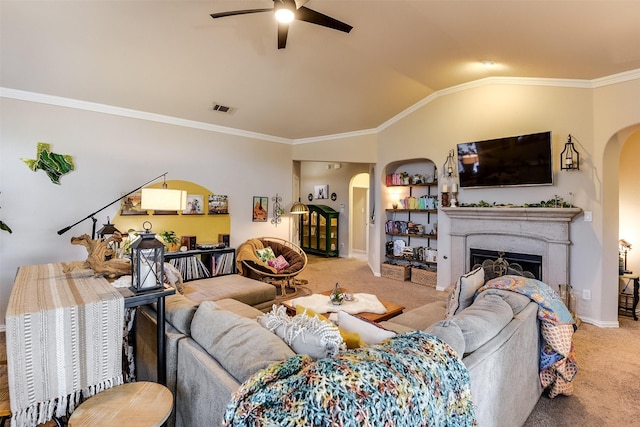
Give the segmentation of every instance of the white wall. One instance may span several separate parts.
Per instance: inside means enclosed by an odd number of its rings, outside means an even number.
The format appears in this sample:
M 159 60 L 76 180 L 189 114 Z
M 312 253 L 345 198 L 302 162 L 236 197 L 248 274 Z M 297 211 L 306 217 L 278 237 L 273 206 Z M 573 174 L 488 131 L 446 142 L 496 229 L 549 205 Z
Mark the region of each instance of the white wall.
M 81 219 L 138 186 L 165 172 L 169 172 L 167 179 L 187 180 L 202 185 L 215 193 L 228 195 L 231 220 L 231 246 L 236 247 L 249 238 L 259 236 L 289 237 L 289 216 L 284 216 L 283 223 L 276 227 L 270 222 L 252 223 L 252 196 L 259 195 L 271 198 L 278 192 L 287 210 L 292 204 L 291 176 L 292 178 L 291 145 L 224 134 L 198 129 L 38 103 L 0 98 L 2 121 L 0 132 L 0 218 L 12 228 L 13 234 L 0 232 L 0 325 L 4 325 L 4 315 L 17 268 L 21 265 L 86 259 L 86 249 L 70 243 L 70 237 L 91 232 L 91 221 L 87 220 L 61 236 L 55 232 Z M 53 152 L 73 155 L 75 170 L 61 178 L 61 185 L 54 185 L 43 171 L 33 172 L 19 159 L 36 157 L 36 142 L 49 142 Z M 99 229 L 108 216 L 113 217 L 118 208 L 118 203 L 97 215 Z

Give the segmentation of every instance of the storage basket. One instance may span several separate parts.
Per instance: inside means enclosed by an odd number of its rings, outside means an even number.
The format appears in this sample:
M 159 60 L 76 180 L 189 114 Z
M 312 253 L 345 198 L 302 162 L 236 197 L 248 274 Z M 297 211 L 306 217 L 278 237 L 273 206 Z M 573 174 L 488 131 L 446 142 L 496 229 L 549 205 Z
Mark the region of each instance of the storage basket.
M 433 287 L 435 288 L 437 284 L 437 272 L 436 270 L 411 267 L 411 274 L 410 278 L 411 282 L 421 285 Z
M 402 281 L 406 281 L 410 280 L 411 269 L 408 265 L 404 265 L 385 263 L 381 263 L 381 276 L 392 279 Z

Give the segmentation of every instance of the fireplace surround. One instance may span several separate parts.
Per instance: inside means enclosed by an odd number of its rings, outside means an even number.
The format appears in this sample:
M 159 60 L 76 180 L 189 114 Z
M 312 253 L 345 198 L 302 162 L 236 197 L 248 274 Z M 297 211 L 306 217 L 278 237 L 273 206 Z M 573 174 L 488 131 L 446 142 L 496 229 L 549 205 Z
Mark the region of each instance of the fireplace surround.
M 542 280 L 557 290 L 558 285 L 570 283 L 569 271 L 570 223 L 582 210 L 578 208 L 526 208 L 504 207 L 476 208 L 451 207 L 440 209 L 451 218 L 450 230 L 451 248 L 451 277 L 459 277 L 471 269 L 471 249 L 500 252 L 526 254 L 541 258 L 540 268 Z

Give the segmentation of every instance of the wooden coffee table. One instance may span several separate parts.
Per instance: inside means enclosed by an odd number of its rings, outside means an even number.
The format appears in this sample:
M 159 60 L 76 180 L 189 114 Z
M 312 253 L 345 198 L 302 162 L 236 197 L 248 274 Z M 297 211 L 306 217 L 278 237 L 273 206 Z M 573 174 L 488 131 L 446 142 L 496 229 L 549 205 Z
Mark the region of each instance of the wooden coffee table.
M 357 313 L 358 316 L 374 322 L 379 322 L 388 320 L 402 313 L 405 307 L 399 305 L 391 302 L 379 299 L 380 302 L 384 305 L 386 312 L 382 314 L 367 312 Z M 295 315 L 296 309 L 290 302 L 290 301 L 283 301 L 281 304 L 285 306 L 289 315 Z M 329 291 L 320 292 L 321 295 L 329 296 L 332 290 L 327 290 Z M 350 292 L 343 289 L 344 292 L 348 293 Z M 328 313 L 320 313 L 325 315 Z

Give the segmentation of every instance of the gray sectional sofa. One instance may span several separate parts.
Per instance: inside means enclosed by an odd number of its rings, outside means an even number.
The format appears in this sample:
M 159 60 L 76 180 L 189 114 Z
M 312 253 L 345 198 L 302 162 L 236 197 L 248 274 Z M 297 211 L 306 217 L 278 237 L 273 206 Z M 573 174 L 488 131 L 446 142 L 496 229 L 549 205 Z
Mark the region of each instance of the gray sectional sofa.
M 539 324 L 537 318 L 537 305 L 521 295 L 499 290 L 487 290 L 466 307 L 460 306 L 455 314 L 445 320 L 446 302 L 431 303 L 402 314 L 381 325 L 399 333 L 412 330 L 424 330 L 441 338 L 457 351 L 470 374 L 472 395 L 479 427 L 523 425 L 542 392 L 538 374 L 539 346 Z M 227 298 L 211 301 L 197 302 L 178 294 L 167 298 L 166 308 L 167 360 L 168 385 L 175 397 L 175 410 L 168 425 L 185 426 L 219 425 L 232 393 L 254 372 L 274 362 L 293 356 L 294 352 L 282 340 L 255 321 L 263 312 L 243 302 Z M 155 380 L 155 315 L 152 306 L 141 308 L 137 321 L 137 367 L 139 380 Z

